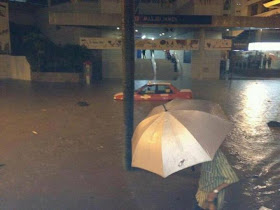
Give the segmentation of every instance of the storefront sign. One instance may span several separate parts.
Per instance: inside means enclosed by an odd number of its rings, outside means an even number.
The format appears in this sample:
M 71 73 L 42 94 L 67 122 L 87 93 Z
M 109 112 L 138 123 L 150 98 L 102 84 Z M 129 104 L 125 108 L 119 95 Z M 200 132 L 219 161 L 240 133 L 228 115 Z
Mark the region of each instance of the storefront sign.
M 203 25 L 212 23 L 212 16 L 200 15 L 138 15 L 136 16 L 135 17 L 135 23 L 138 24 L 196 24 L 200 25 L 201 24 Z
M 206 39 L 205 42 L 205 50 L 231 50 L 232 44 L 232 40 L 226 39 Z
M 87 47 L 89 49 L 121 49 L 121 41 L 120 39 L 108 38 L 95 38 L 81 37 L 80 40 L 80 45 L 83 46 Z
M 135 48 L 138 49 L 143 49 L 164 50 L 198 50 L 199 48 L 199 41 L 195 39 L 188 40 L 166 39 L 159 39 L 155 40 L 145 39 L 138 39 L 136 40 L 135 41 Z M 81 46 L 85 46 L 89 49 L 121 49 L 121 41 L 120 39 L 108 38 L 91 38 L 81 37 L 80 40 L 80 44 Z
M 8 6 L 8 2 L 3 0 L 0 0 L 0 54 L 9 54 L 10 52 L 10 40 L 9 25 L 9 21 Z
M 135 45 L 136 49 L 145 49 L 164 50 L 198 50 L 199 48 L 199 40 L 194 39 L 188 40 L 168 39 L 162 39 L 152 40 L 144 39 L 142 40 L 136 40 L 136 44 Z

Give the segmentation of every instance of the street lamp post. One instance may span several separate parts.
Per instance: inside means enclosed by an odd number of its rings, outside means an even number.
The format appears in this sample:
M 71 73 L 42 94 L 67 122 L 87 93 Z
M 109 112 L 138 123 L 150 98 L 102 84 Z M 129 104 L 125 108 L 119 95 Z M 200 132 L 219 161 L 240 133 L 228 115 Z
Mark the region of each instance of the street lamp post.
M 134 106 L 134 71 L 135 63 L 134 58 L 135 60 L 134 31 L 134 0 L 122 0 L 122 42 L 122 56 L 123 72 L 124 106 L 124 112 L 125 134 L 125 142 L 126 146 L 125 159 L 125 166 L 127 170 L 131 170 L 131 160 L 132 156 L 131 147 L 132 143 L 131 142 L 133 134 Z

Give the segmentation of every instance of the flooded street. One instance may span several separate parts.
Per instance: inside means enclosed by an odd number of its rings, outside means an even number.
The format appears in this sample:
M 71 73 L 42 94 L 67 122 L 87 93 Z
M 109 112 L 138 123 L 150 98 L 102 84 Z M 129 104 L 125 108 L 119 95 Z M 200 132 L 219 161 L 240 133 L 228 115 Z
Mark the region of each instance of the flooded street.
M 192 81 L 180 80 L 172 83 L 178 87 L 183 88 L 191 88 L 194 94 L 194 99 L 199 99 L 210 100 L 220 104 L 230 119 L 236 126 L 224 143 L 223 147 L 231 156 L 229 157 L 230 161 L 240 177 L 240 181 L 242 190 L 239 202 L 241 203 L 238 209 L 257 209 L 263 206 L 273 209 L 280 209 L 280 128 L 269 128 L 267 124 L 270 121 L 280 121 L 280 80 L 239 80 L 227 81 L 223 80 L 217 81 Z M 136 103 L 136 110 L 144 104 Z M 235 209 L 236 205 L 228 208 Z
M 113 100 L 113 94 L 122 91 L 121 80 L 106 80 L 87 87 L 78 85 L 62 84 L 46 84 L 11 81 L 0 81 L 0 139 L 0 164 L 4 164 L 0 169 L 1 209 L 183 209 L 191 209 L 193 196 L 196 191 L 199 171 L 193 173 L 188 168 L 165 179 L 146 171 L 136 170 L 131 172 L 123 170 L 124 142 L 123 107 L 122 102 Z M 240 183 L 236 186 L 231 187 L 233 192 L 225 205 L 225 209 L 257 210 L 262 206 L 275 210 L 280 209 L 280 128 L 271 128 L 266 125 L 270 121 L 280 121 L 280 80 L 236 80 L 198 81 L 183 79 L 171 82 L 179 88 L 191 88 L 195 99 L 204 99 L 219 103 L 234 124 L 234 129 L 221 146 L 240 179 Z M 135 102 L 135 126 L 146 117 L 153 107 L 165 102 Z M 136 81 L 135 88 L 142 86 L 147 81 Z M 82 107 L 76 104 L 81 101 L 86 101 L 89 106 Z

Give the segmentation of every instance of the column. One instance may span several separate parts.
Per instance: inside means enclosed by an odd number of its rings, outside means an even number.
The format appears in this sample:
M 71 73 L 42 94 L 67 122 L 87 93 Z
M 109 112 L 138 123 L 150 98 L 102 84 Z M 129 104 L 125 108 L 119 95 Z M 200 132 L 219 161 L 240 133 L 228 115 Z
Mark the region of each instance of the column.
M 257 42 L 261 42 L 262 38 L 262 32 L 263 34 L 262 29 L 259 30 L 257 30 L 256 33 L 255 41 Z
M 205 40 L 208 39 L 221 39 L 221 32 L 215 32 L 207 31 L 204 29 L 200 29 L 200 30 L 194 33 L 194 39 L 199 39 L 199 46 L 200 44 L 199 50 L 195 51 L 192 51 L 191 72 L 192 78 L 195 79 L 219 79 L 220 75 L 220 69 L 221 51 L 217 50 L 205 50 Z

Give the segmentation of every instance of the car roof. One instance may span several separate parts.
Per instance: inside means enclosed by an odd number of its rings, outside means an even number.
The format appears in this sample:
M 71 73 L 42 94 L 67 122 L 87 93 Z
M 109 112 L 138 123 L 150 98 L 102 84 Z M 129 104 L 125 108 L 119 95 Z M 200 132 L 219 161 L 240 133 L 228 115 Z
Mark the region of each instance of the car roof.
M 171 83 L 163 82 L 154 82 L 150 81 L 146 84 L 149 85 L 171 85 Z

